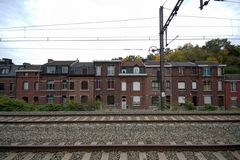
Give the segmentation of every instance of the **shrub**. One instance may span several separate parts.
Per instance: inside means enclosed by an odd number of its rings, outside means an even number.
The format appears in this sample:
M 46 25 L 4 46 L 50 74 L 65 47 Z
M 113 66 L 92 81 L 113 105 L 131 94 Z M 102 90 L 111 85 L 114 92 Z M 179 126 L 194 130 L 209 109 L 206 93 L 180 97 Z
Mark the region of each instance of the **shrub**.
M 194 105 L 191 101 L 186 101 L 184 105 L 185 110 L 195 110 L 196 109 Z
M 217 110 L 217 107 L 216 107 L 212 105 L 208 104 L 204 106 L 204 110 L 207 111 L 213 111 Z
M 0 111 L 30 111 L 34 110 L 34 106 L 33 105 L 29 105 L 29 104 L 22 100 L 6 97 L 0 97 Z

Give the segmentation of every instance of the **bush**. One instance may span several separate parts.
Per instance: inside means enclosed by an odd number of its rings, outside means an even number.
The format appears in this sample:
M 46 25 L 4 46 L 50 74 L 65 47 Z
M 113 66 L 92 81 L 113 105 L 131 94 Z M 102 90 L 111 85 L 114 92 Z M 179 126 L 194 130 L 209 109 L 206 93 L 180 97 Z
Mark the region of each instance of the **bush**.
M 213 111 L 217 110 L 217 107 L 216 107 L 212 105 L 208 104 L 204 106 L 204 110 L 207 111 Z
M 179 111 L 179 109 L 180 109 L 178 105 L 176 105 L 174 104 L 170 106 L 170 110 L 173 111 Z
M 191 101 L 186 101 L 184 105 L 185 110 L 195 110 L 196 109 L 194 105 Z
M 35 109 L 34 106 L 35 105 L 30 105 L 24 101 L 22 100 L 6 97 L 0 97 L 0 111 L 33 111 Z

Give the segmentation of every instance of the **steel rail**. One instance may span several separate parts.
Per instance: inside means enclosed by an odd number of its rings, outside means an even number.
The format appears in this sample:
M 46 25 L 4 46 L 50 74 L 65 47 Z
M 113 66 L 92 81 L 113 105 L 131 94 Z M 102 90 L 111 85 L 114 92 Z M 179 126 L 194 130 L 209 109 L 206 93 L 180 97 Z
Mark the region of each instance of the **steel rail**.
M 168 119 L 170 120 L 75 120 L 77 121 L 71 120 L 59 120 L 61 121 L 55 120 L 46 120 L 36 121 L 38 120 L 30 121 L 23 121 L 17 120 L 19 121 L 5 121 L 1 120 L 0 123 L 1 124 L 109 124 L 118 123 L 116 124 L 122 123 L 120 124 L 129 123 L 169 123 L 239 123 L 240 121 L 240 119 L 217 119 L 211 120 L 207 119 L 201 120 L 172 120 Z
M 174 145 L 168 144 L 121 144 L 103 145 L 101 144 L 93 145 L 83 144 L 81 145 L 0 145 L 0 152 L 8 152 L 12 151 L 19 152 L 46 152 L 67 151 L 117 151 L 169 151 L 213 151 L 240 150 L 240 144 L 187 144 L 178 144 Z
M 239 115 L 240 117 L 240 112 L 228 113 L 224 112 L 224 113 L 219 112 L 211 113 L 207 112 L 207 113 L 198 112 L 194 113 L 185 112 L 171 113 L 158 113 L 154 112 L 148 113 L 149 112 L 143 113 L 123 113 L 125 112 L 119 113 L 111 113 L 113 112 L 105 113 L 95 113 L 97 112 L 89 113 L 77 113 L 59 112 L 52 113 L 46 112 L 39 113 L 29 112 L 12 112 L 14 113 L 8 112 L 0 112 L 0 117 L 17 116 L 21 117 L 26 116 L 26 117 L 37 116 L 53 116 L 57 117 L 58 116 L 185 116 L 183 115 L 189 116 L 193 115 L 202 116 L 226 116 Z

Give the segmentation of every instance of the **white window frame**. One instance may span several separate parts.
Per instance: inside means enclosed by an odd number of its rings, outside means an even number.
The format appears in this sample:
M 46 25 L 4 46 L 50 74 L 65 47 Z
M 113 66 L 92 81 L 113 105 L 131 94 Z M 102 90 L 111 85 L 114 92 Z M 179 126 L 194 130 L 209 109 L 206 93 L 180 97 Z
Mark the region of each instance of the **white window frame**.
M 237 97 L 231 97 L 231 107 L 236 108 L 237 108 L 237 101 Z M 235 101 L 236 102 L 236 106 L 233 105 L 233 101 Z
M 53 73 L 56 73 L 56 66 L 47 66 L 47 73 L 51 73 L 49 74 Z
M 204 96 L 204 102 L 205 106 L 207 104 L 212 104 L 212 96 Z
M 178 96 L 178 103 L 181 104 L 185 104 L 186 99 L 185 96 Z
M 135 74 L 139 74 L 140 72 L 140 68 L 138 67 L 134 67 L 133 70 L 134 75 Z
M 140 82 L 133 82 L 133 91 L 140 91 L 141 90 L 141 86 Z
M 115 66 L 108 66 L 107 69 L 107 74 L 108 76 L 112 76 L 115 75 Z
M 132 98 L 133 102 L 132 101 L 133 105 L 134 106 L 140 106 L 141 102 L 141 97 L 139 96 L 133 96 L 133 100 Z
M 28 91 L 29 89 L 29 82 L 25 81 L 23 84 L 23 89 L 24 91 Z
M 126 74 L 127 72 L 127 70 L 126 69 L 122 69 L 121 72 L 122 74 Z
M 185 90 L 185 86 L 186 88 L 185 83 L 186 82 L 178 82 L 178 89 L 181 90 Z
M 63 74 L 67 74 L 68 72 L 68 66 L 62 66 L 62 72 Z
M 237 81 L 232 81 L 230 84 L 231 88 L 231 92 L 237 92 Z
M 121 85 L 121 90 L 123 91 L 127 91 L 127 83 L 126 82 L 122 82 Z
M 223 91 L 223 81 L 218 81 L 218 91 Z
M 96 66 L 96 76 L 101 76 L 101 66 Z
M 192 81 L 192 90 L 196 90 L 197 88 L 197 82 L 196 81 Z

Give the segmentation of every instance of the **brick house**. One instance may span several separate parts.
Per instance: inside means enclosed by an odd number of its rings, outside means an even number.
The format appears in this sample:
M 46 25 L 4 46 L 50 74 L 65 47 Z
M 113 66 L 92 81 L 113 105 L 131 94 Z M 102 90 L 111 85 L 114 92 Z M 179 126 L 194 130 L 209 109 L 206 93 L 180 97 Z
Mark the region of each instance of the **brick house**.
M 131 109 L 145 109 L 147 108 L 146 99 L 146 89 L 145 91 L 146 85 L 146 78 L 147 76 L 144 64 L 140 61 L 126 62 L 122 61 L 120 68 L 120 72 L 119 75 L 120 79 L 119 83 L 121 84 L 121 92 L 120 90 L 121 96 L 120 94 L 121 102 L 121 108 L 124 109 L 128 108 Z
M 120 105 L 121 98 L 120 93 L 121 87 L 119 75 L 121 61 L 119 60 L 112 60 L 106 61 L 108 60 L 104 61 L 94 61 L 95 75 L 94 95 L 96 100 L 100 101 L 102 104 L 102 106 L 104 106 L 107 108 L 120 108 L 121 104 Z
M 72 65 L 71 64 L 70 72 L 68 78 L 68 86 L 69 84 L 68 91 L 69 91 L 68 98 L 72 100 L 74 100 L 81 103 L 82 104 L 88 104 L 93 103 L 94 99 L 94 67 L 92 62 L 77 62 Z
M 40 81 L 41 65 L 33 65 L 25 63 L 17 70 L 16 71 L 16 98 L 25 100 L 26 102 L 31 103 L 39 104 L 40 90 Z
M 226 74 L 225 77 L 225 89 L 224 87 L 225 93 L 225 103 L 226 109 L 236 108 L 240 108 L 240 74 Z
M 158 61 L 147 61 L 146 63 L 145 61 L 146 75 L 147 73 L 145 88 L 146 92 L 145 97 L 146 95 L 146 105 L 151 108 L 153 107 L 157 107 L 159 105 L 160 89 L 159 79 L 160 67 L 160 62 Z
M 180 105 L 186 102 L 187 100 L 192 102 L 196 106 L 201 106 L 209 104 L 221 107 L 225 106 L 224 105 L 224 92 L 223 88 L 224 84 L 224 67 L 227 65 L 224 65 L 212 62 L 198 62 L 194 63 L 190 62 L 171 62 L 165 65 L 165 82 L 166 98 L 166 102 L 172 104 Z
M 13 63 L 11 59 L 4 58 L 0 60 L 0 96 L 6 96 L 14 98 L 16 98 L 16 89 L 15 91 L 16 85 L 16 74 L 15 70 L 17 70 L 20 66 Z
M 53 103 L 59 104 L 66 103 L 68 96 L 71 100 L 71 95 L 72 89 L 70 89 L 71 85 L 72 85 L 69 80 L 69 75 L 70 67 L 75 63 L 77 63 L 77 61 L 55 61 L 49 58 L 48 63 L 47 63 L 41 66 L 41 71 L 42 69 L 40 80 L 40 93 L 39 102 L 40 104 Z

